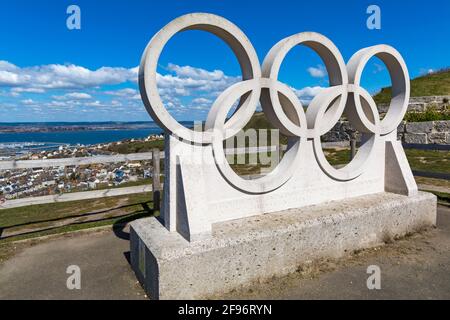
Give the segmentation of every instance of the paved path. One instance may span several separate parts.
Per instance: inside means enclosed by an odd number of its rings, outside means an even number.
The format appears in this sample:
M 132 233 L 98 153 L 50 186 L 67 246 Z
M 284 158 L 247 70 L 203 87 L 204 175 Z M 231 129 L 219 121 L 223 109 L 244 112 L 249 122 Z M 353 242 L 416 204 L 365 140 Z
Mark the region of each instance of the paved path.
M 378 299 L 405 298 L 432 299 L 443 298 L 450 299 L 450 208 L 440 206 L 438 213 L 438 228 L 388 245 L 380 249 L 364 251 L 346 259 L 324 262 L 306 267 L 291 276 L 252 286 L 251 290 L 242 290 L 228 294 L 225 298 L 329 299 L 363 299 L 374 298 Z M 75 235 L 60 237 L 25 246 L 13 257 L 0 266 L 0 299 L 145 299 L 144 293 L 137 283 L 126 259 L 126 254 L 129 250 L 126 232 L 113 232 L 108 230 L 100 232 L 80 233 Z M 82 273 L 82 289 L 71 291 L 66 288 L 66 268 L 70 265 L 79 265 Z M 377 265 L 381 267 L 382 289 L 378 291 L 369 291 L 366 286 L 367 275 L 366 270 L 368 265 Z
M 23 250 L 0 267 L 0 299 L 145 299 L 144 294 L 129 266 L 126 255 L 129 251 L 129 240 L 118 238 L 115 233 L 108 230 L 88 233 L 82 232 L 75 235 L 60 237 L 34 245 Z M 66 284 L 67 279 L 70 275 L 65 273 L 69 265 L 78 265 L 81 270 L 81 290 L 68 290 Z M 126 238 L 126 234 L 119 234 L 120 237 Z

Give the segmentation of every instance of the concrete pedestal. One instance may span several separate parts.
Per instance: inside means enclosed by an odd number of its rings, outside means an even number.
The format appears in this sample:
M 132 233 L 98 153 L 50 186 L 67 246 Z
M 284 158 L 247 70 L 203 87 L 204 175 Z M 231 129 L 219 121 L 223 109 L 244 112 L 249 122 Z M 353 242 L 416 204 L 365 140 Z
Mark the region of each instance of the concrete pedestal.
M 299 265 L 312 260 L 326 258 L 338 258 L 351 251 L 380 245 L 387 240 L 436 225 L 436 196 L 426 193 L 420 192 L 416 195 L 407 197 L 390 193 L 381 193 L 263 215 L 213 224 L 212 236 L 193 242 L 189 242 L 176 232 L 169 232 L 155 217 L 136 221 L 131 224 L 131 263 L 136 275 L 148 294 L 153 299 L 199 299 L 229 291 L 234 288 L 272 277 L 284 275 L 295 271 Z

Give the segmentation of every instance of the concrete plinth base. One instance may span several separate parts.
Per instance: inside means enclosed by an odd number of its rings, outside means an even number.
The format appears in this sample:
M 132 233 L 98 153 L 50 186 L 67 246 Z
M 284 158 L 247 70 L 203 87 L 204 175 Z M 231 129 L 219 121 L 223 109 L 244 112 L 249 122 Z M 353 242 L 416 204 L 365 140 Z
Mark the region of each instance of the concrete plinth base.
M 194 242 L 189 242 L 177 233 L 171 233 L 155 218 L 139 220 L 131 223 L 131 262 L 136 275 L 152 299 L 196 299 L 219 294 L 249 283 L 294 272 L 300 265 L 308 261 L 324 258 L 338 258 L 351 251 L 379 245 L 389 239 L 435 225 L 436 221 L 436 198 L 431 194 L 420 192 L 416 195 L 409 197 L 388 193 L 383 193 L 344 200 L 220 223 L 213 226 L 213 236 Z

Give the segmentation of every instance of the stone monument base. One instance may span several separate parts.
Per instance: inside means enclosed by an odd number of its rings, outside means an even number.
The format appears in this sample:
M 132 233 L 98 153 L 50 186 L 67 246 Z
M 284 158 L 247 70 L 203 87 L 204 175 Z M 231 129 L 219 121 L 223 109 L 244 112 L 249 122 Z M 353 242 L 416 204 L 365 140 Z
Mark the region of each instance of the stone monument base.
M 417 195 L 409 197 L 388 193 L 382 193 L 322 204 L 220 223 L 213 226 L 212 236 L 190 243 L 177 233 L 171 233 L 155 218 L 144 219 L 131 223 L 131 264 L 139 280 L 151 299 L 199 299 L 229 291 L 234 288 L 276 276 L 281 276 L 295 271 L 302 264 L 308 261 L 325 258 L 338 258 L 354 250 L 378 246 L 388 240 L 435 225 L 436 221 L 436 196 L 420 191 Z

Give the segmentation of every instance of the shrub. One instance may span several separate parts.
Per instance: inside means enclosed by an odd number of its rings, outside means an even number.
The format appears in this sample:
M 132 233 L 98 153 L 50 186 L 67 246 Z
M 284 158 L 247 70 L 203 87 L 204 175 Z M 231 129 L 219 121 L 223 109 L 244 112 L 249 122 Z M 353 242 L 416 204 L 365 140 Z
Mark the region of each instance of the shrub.
M 441 112 L 437 111 L 435 107 L 430 107 L 424 112 L 408 112 L 405 116 L 405 120 L 409 122 L 418 122 L 435 121 L 450 120 L 450 113 L 448 109 L 446 107 L 446 110 L 442 111 Z

